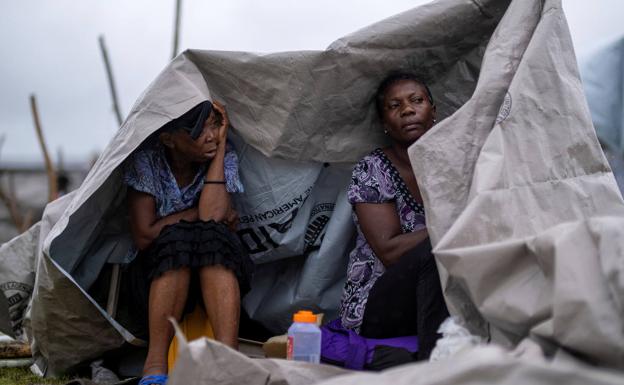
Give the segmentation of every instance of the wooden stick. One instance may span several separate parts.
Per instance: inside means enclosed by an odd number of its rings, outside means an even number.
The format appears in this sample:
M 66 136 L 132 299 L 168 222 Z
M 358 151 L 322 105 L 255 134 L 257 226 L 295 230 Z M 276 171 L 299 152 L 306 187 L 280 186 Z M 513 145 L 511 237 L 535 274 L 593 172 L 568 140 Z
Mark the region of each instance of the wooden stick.
M 31 357 L 32 356 L 30 345 L 21 342 L 15 341 L 0 341 L 0 359 L 14 358 L 18 358 Z
M 9 172 L 7 176 L 8 182 L 8 192 L 9 198 L 13 201 L 17 203 L 18 201 L 17 195 L 15 187 L 15 172 Z
M 44 158 L 45 165 L 47 173 L 49 186 L 49 192 L 48 201 L 51 201 L 57 198 L 58 193 L 57 188 L 57 182 L 56 173 L 48 152 L 46 144 L 43 135 L 38 113 L 36 102 L 36 98 L 34 94 L 30 94 L 30 99 L 31 109 L 35 126 L 37 136 Z
M 1 185 L 0 188 L 0 201 L 4 203 L 8 210 L 10 218 L 18 232 L 20 234 L 26 231 L 32 225 L 33 215 L 33 209 L 27 210 L 25 214 L 23 214 L 19 207 L 18 201 L 16 197 L 13 177 L 13 173 L 9 172 L 7 174 L 9 188 L 7 192 Z
M 22 226 L 23 221 L 17 205 L 16 201 L 10 197 L 10 195 L 5 192 L 4 189 L 0 188 L 0 199 L 6 206 L 8 210 L 12 221 L 16 229 L 21 233 Z
M 6 193 L 2 185 L 0 188 L 0 199 L 5 205 L 9 211 L 9 215 L 15 227 L 20 234 L 27 230 L 31 226 L 33 214 L 30 209 L 25 216 L 21 214 L 15 192 L 14 174 L 7 170 L 8 190 Z M 4 143 L 6 136 L 3 133 L 0 137 L 0 151 Z
M 181 0 L 176 0 L 176 4 L 174 24 L 174 30 L 173 49 L 171 59 L 172 57 L 172 59 L 176 57 L 178 53 L 179 34 L 180 20 Z
M 106 71 L 113 104 L 113 108 L 115 113 L 118 125 L 121 126 L 123 121 L 118 101 L 116 89 L 112 71 L 107 52 L 103 35 L 100 35 L 98 39 L 104 62 Z
M 32 209 L 30 209 L 26 211 L 26 212 L 22 217 L 21 227 L 17 230 L 21 233 L 20 234 L 25 232 L 32 226 L 34 214 Z
M 65 170 L 64 167 L 64 160 L 63 151 L 62 147 L 58 147 L 57 150 L 57 169 L 59 172 L 63 172 Z
M 24 219 L 22 211 L 20 210 L 15 187 L 15 173 L 11 172 L 7 174 L 8 184 L 8 198 L 11 205 L 11 210 L 15 211 L 16 214 L 14 223 L 19 233 L 22 233 Z

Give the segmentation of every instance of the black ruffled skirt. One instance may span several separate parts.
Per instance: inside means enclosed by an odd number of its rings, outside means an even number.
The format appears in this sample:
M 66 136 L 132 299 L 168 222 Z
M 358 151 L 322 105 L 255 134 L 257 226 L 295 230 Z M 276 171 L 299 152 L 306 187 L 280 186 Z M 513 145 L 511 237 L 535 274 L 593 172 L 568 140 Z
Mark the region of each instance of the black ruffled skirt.
M 192 272 L 186 308 L 185 312 L 191 312 L 197 303 L 201 303 L 201 292 L 197 270 L 204 266 L 221 265 L 233 271 L 239 283 L 241 297 L 249 291 L 254 265 L 236 234 L 230 231 L 226 225 L 212 221 L 199 221 L 191 222 L 181 221 L 181 222 L 164 227 L 159 235 L 148 248 L 139 253 L 129 269 L 137 306 L 146 312 L 149 295 L 149 288 L 151 281 L 169 270 L 174 270 L 185 267 L 190 267 Z
M 182 267 L 198 268 L 213 265 L 221 265 L 233 271 L 237 277 L 242 295 L 248 292 L 251 276 L 253 272 L 253 264 L 236 234 L 232 233 L 224 224 L 211 221 L 205 222 L 201 221 L 191 222 L 182 221 L 175 224 L 164 227 L 158 237 L 142 255 L 146 260 L 148 277 L 150 281 L 167 271 L 178 269 Z

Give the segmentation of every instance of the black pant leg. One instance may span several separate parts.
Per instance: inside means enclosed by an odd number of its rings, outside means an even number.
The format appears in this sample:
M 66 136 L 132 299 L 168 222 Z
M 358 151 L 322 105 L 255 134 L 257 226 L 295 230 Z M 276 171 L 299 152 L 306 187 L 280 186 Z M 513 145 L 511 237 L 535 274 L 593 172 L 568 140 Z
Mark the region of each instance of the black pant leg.
M 437 266 L 433 254 L 426 258 L 420 259 L 420 273 L 418 277 L 417 297 L 418 305 L 418 330 L 419 346 L 418 359 L 428 359 L 432 350 L 435 346 L 437 340 L 440 336 L 437 331 L 440 325 L 449 315 L 442 292 Z
M 438 337 L 437 330 L 440 324 L 448 315 L 439 281 L 439 277 L 430 242 L 428 239 L 407 253 L 396 263 L 388 268 L 384 274 L 376 282 L 369 294 L 360 331 L 361 336 L 372 338 L 389 338 L 410 335 L 418 335 L 420 347 L 419 358 L 427 358 L 433 348 Z
M 387 268 L 386 272 L 378 278 L 369 293 L 360 330 L 360 335 L 370 338 L 389 338 L 408 335 L 416 335 L 418 330 L 417 303 L 417 258 L 413 255 L 405 255 L 395 264 Z

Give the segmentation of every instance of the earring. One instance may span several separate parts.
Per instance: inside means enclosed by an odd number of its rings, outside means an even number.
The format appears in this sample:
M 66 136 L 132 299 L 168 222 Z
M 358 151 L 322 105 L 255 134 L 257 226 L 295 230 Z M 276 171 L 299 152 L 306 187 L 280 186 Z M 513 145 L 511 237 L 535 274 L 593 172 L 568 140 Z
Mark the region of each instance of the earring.
M 387 136 L 388 132 L 385 128 L 384 130 L 384 134 L 386 134 Z

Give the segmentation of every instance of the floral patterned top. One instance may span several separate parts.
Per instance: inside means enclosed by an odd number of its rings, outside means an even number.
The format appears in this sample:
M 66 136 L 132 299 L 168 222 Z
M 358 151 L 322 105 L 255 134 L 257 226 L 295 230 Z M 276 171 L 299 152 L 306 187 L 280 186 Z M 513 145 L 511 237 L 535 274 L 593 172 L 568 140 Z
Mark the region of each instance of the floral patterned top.
M 425 218 L 423 205 L 415 201 L 397 170 L 382 150 L 378 148 L 362 159 L 355 167 L 352 174 L 352 180 L 348 190 L 348 200 L 353 205 L 357 203 L 381 203 L 394 202 L 403 233 L 413 232 L 425 228 Z M 353 329 L 358 333 L 360 327 L 369 292 L 376 281 L 385 272 L 385 268 L 381 261 L 375 254 L 362 233 L 357 217 L 353 210 L 353 217 L 357 230 L 356 246 L 350 254 L 347 272 L 347 277 L 341 302 L 340 313 L 342 324 L 345 328 Z
M 136 190 L 150 194 L 155 198 L 156 204 L 157 217 L 161 218 L 171 214 L 185 210 L 198 204 L 199 197 L 203 186 L 203 177 L 207 171 L 208 163 L 203 164 L 199 169 L 192 182 L 188 185 L 180 188 L 170 168 L 166 158 L 164 146 L 157 139 L 145 143 L 126 160 L 124 166 L 124 183 Z M 243 192 L 244 189 L 239 177 L 238 166 L 238 158 L 231 144 L 227 143 L 224 161 L 224 171 L 227 191 L 231 193 Z

